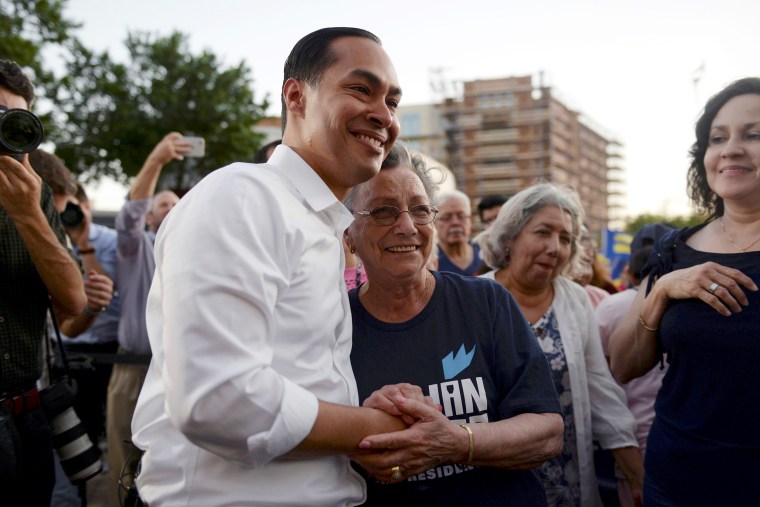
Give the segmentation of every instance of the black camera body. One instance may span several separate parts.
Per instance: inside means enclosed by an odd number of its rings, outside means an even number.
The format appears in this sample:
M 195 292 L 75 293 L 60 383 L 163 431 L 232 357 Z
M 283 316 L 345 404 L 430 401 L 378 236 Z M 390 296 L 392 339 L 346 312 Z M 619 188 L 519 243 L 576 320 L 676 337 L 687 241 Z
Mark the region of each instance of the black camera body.
M 0 105 L 0 155 L 18 156 L 35 150 L 43 140 L 44 130 L 40 120 L 32 113 L 24 109 L 8 109 L 7 107 Z
M 75 229 L 81 226 L 84 221 L 84 213 L 80 206 L 70 201 L 68 201 L 64 210 L 60 214 L 61 221 L 65 228 Z

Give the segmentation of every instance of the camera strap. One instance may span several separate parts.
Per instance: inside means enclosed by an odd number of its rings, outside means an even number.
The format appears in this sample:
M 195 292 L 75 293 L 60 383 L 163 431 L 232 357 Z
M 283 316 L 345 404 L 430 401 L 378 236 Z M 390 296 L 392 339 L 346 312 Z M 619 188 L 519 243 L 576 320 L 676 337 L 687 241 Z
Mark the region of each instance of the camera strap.
M 53 328 L 55 332 L 58 349 L 61 357 L 64 373 L 57 378 L 64 377 L 70 380 L 71 378 L 68 358 L 63 344 L 57 320 L 52 303 L 52 300 L 48 296 L 48 309 Z M 46 356 L 48 369 L 49 381 L 52 384 L 54 380 L 53 375 L 54 369 L 52 361 L 53 354 L 49 353 Z M 49 347 L 50 340 L 46 340 Z

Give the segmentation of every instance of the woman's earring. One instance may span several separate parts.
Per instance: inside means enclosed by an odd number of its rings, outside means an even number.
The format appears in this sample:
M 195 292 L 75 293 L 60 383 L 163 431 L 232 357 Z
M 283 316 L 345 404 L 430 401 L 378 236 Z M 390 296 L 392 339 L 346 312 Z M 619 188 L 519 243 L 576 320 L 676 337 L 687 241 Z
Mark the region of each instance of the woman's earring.
M 511 259 L 510 247 L 506 247 L 504 259 L 505 266 L 510 264 Z
M 356 250 L 354 246 L 352 244 L 349 248 L 349 250 L 351 254 L 355 254 Z

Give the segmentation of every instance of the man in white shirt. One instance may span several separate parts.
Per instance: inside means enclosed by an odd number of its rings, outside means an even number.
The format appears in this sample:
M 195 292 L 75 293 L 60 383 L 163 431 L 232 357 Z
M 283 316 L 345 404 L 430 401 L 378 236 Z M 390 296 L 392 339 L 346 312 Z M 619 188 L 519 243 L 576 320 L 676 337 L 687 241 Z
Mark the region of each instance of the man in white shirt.
M 402 95 L 393 66 L 374 34 L 351 28 L 327 28 L 308 35 L 296 44 L 285 64 L 283 91 L 283 142 L 265 165 L 237 163 L 211 174 L 187 194 L 165 221 L 155 243 L 156 271 L 148 301 L 147 322 L 153 358 L 133 419 L 134 443 L 145 452 L 137 489 L 151 507 L 166 505 L 356 505 L 365 499 L 365 483 L 351 468 L 347 457 L 365 436 L 404 428 L 400 419 L 375 409 L 359 408 L 355 381 L 350 366 L 351 318 L 343 277 L 342 233 L 354 218 L 342 204 L 353 186 L 376 175 L 400 130 L 395 110 Z

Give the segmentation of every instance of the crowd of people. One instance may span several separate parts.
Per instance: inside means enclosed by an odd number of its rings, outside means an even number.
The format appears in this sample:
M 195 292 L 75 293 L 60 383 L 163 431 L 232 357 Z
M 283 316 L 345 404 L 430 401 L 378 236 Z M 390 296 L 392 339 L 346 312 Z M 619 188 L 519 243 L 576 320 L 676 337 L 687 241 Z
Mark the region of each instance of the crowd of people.
M 3 505 L 70 506 L 87 504 L 86 478 L 71 475 L 71 457 L 88 442 L 107 449 L 109 505 L 236 505 L 358 505 L 683 506 L 752 505 L 760 492 L 752 474 L 760 467 L 760 379 L 754 367 L 760 357 L 760 78 L 744 78 L 711 97 L 697 123 L 687 184 L 693 203 L 707 214 L 704 224 L 679 230 L 669 224 L 648 224 L 634 235 L 623 288 L 613 282 L 601 261 L 578 194 L 568 186 L 540 181 L 511 196 L 490 195 L 475 204 L 460 190 L 441 192 L 423 158 L 398 141 L 400 126 L 395 113 L 403 92 L 391 60 L 376 35 L 358 28 L 323 28 L 300 39 L 285 61 L 282 94 L 283 137 L 245 161 L 212 172 L 183 197 L 158 187 L 163 168 L 192 149 L 179 132 L 168 133 L 147 155 L 111 228 L 94 223 L 89 197 L 61 159 L 39 148 L 27 153 L 0 152 L 0 485 L 4 486 Z M 14 62 L 0 60 L 1 111 L 31 109 L 34 86 Z M 49 399 L 63 357 L 77 390 L 71 407 L 81 420 L 81 434 L 68 436 L 75 424 L 50 410 Z M 594 456 L 607 451 L 614 461 L 613 496 L 605 495 Z M 55 351 L 55 333 L 60 329 L 63 350 Z

